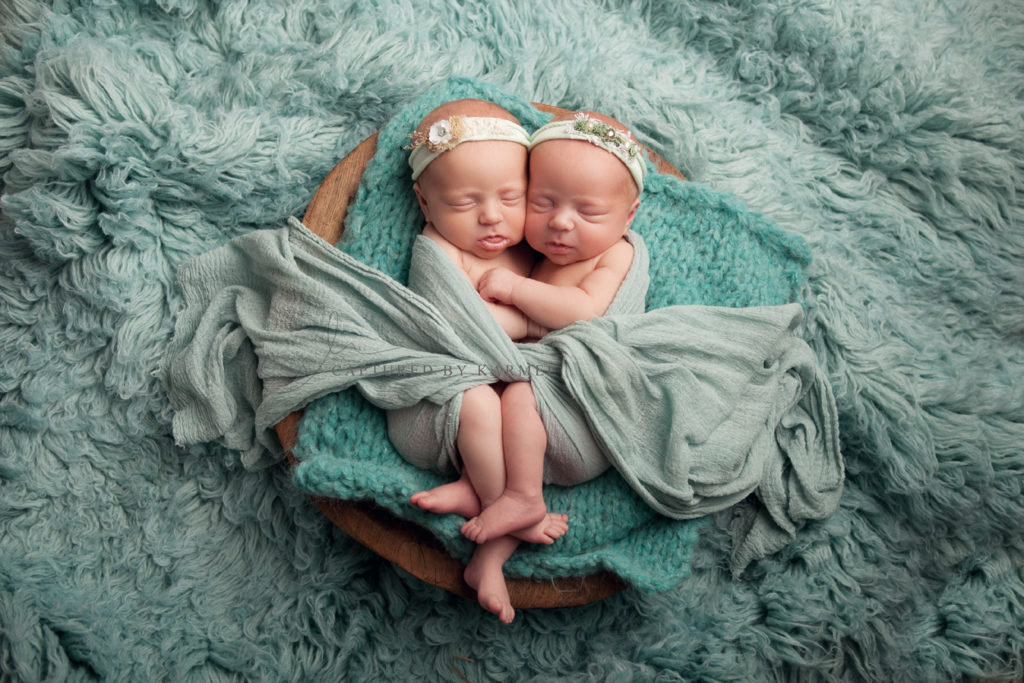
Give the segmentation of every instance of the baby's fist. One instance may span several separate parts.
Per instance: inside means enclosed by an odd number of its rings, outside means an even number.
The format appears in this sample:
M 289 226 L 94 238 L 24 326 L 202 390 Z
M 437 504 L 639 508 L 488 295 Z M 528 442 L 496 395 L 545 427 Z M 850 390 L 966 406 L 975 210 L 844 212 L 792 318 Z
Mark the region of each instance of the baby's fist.
M 507 268 L 496 267 L 485 272 L 478 281 L 477 288 L 482 298 L 488 301 L 506 304 L 512 304 L 513 290 L 521 276 L 517 275 Z

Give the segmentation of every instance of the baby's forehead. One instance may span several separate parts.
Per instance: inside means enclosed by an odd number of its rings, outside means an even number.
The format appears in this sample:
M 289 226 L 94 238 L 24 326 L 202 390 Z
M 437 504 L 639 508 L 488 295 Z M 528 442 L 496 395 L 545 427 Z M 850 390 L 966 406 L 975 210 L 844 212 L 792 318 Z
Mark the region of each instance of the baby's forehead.
M 499 140 L 486 140 L 465 142 L 442 154 L 424 169 L 421 179 L 438 185 L 452 187 L 468 183 L 476 185 L 509 185 L 525 183 L 527 175 L 527 149 L 522 145 L 514 142 Z
M 621 174 L 623 182 L 633 186 L 632 176 L 623 162 L 611 153 L 585 140 L 563 139 L 555 139 L 540 142 L 531 149 L 529 155 L 529 165 L 531 170 L 541 171 L 586 174 L 593 171 L 608 173 Z

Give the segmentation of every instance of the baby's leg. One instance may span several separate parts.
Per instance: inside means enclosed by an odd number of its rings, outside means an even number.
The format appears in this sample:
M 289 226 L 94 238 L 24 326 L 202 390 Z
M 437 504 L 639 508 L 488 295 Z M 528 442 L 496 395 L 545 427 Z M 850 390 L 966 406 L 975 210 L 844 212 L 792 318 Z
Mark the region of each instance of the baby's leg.
M 484 495 L 480 496 L 484 509 L 479 516 L 472 518 L 463 525 L 462 532 L 469 539 L 479 543 L 534 526 L 546 518 L 546 507 L 542 496 L 543 463 L 547 440 L 545 429 L 539 415 L 531 385 L 525 381 L 508 385 L 501 396 L 502 440 L 504 447 L 506 478 L 504 490 L 494 502 L 489 504 Z
M 454 513 L 468 518 L 478 514 L 483 505 L 499 497 L 505 486 L 505 469 L 501 433 L 501 399 L 493 387 L 488 385 L 479 385 L 464 392 L 459 415 L 459 430 L 457 436 L 457 444 L 463 464 L 463 474 L 458 481 L 414 494 L 410 500 L 413 505 L 437 513 Z
M 508 624 L 513 620 L 515 612 L 511 604 L 502 568 L 519 544 L 518 540 L 509 536 L 504 536 L 492 540 L 477 547 L 469 564 L 464 573 L 465 580 L 476 591 L 479 603 L 487 610 L 497 615 L 502 622 Z
M 463 473 L 457 481 L 414 494 L 410 500 L 413 505 L 439 514 L 454 513 L 469 519 L 479 515 L 485 503 L 493 503 L 504 492 L 505 476 L 501 431 L 501 400 L 492 386 L 482 385 L 466 391 L 463 396 L 457 442 L 463 462 Z M 549 544 L 566 533 L 568 528 L 567 517 L 562 514 L 548 514 L 535 525 L 511 532 L 521 540 L 534 543 Z M 474 483 L 479 480 L 483 495 L 479 494 Z

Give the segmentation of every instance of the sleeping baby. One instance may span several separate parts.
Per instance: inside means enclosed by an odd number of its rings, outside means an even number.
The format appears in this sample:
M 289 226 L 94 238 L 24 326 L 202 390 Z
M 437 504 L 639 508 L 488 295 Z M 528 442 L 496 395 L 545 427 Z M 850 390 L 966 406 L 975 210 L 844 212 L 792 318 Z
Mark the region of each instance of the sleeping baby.
M 450 219 L 455 206 L 473 215 L 481 200 L 467 200 L 452 187 L 478 187 L 484 177 L 482 169 L 466 172 L 475 182 L 458 184 L 449 163 L 432 167 L 438 174 L 418 181 L 415 189 L 428 224 L 423 234 L 440 245 L 492 305 L 496 318 L 512 338 L 531 337 L 615 310 L 619 312 L 642 312 L 646 283 L 646 252 L 635 262 L 634 242 L 643 245 L 629 229 L 639 203 L 645 167 L 637 145 L 618 122 L 592 113 L 556 119 L 535 134 L 530 160 L 531 179 L 525 203 L 525 236 L 542 258 L 520 260 L 521 249 L 510 248 L 508 256 L 498 260 L 499 247 L 515 243 L 507 234 L 488 251 L 477 243 L 488 235 L 476 219 L 467 223 L 460 238 L 440 234 L 452 230 L 449 219 L 440 233 L 434 224 L 437 217 Z M 459 481 L 413 495 L 413 504 L 435 512 L 454 512 L 470 518 L 463 527 L 463 534 L 481 544 L 467 571 L 467 581 L 477 589 L 482 604 L 505 619 L 513 615 L 503 583 L 493 582 L 519 542 L 507 533 L 540 543 L 564 532 L 564 517 L 546 514 L 542 493 L 543 481 L 570 485 L 591 479 L 608 467 L 591 437 L 567 432 L 557 422 L 547 428 L 540 418 L 530 382 L 516 382 L 495 390 L 494 385 L 476 387 L 463 394 L 457 441 L 464 468 Z M 425 406 L 389 413 L 389 430 L 400 451 L 408 451 L 410 412 L 436 420 L 437 409 Z M 467 462 L 464 444 L 470 454 L 496 452 L 504 455 L 504 470 L 485 479 L 483 493 L 476 483 L 482 460 Z M 469 170 L 475 162 L 494 171 L 494 160 L 484 157 L 478 145 L 461 145 L 444 156 Z M 511 188 L 504 196 L 505 225 L 515 221 L 515 193 Z M 632 274 L 631 286 L 616 300 L 627 274 Z M 504 487 L 496 499 L 491 495 L 504 473 Z M 423 120 L 428 123 L 447 111 L 434 111 Z M 415 148 L 409 160 L 417 174 L 417 153 Z M 493 418 L 495 405 L 500 406 L 500 419 Z M 592 457 L 579 457 L 580 447 Z
M 481 384 L 465 391 L 457 402 L 441 406 L 427 401 L 388 413 L 389 434 L 398 451 L 415 464 L 432 457 L 430 441 L 418 438 L 424 422 L 443 429 L 457 408 L 456 454 L 462 471 L 458 481 L 412 495 L 411 504 L 436 513 L 455 513 L 470 519 L 462 532 L 480 545 L 466 571 L 467 582 L 477 590 L 479 602 L 508 622 L 513 617 L 501 568 L 521 540 L 549 544 L 567 531 L 566 515 L 548 514 L 542 495 L 543 443 L 533 467 L 534 445 L 517 437 L 544 429 L 527 382 Z M 495 104 L 479 100 L 459 100 L 442 105 L 425 116 L 414 135 L 409 162 L 413 169 L 414 189 L 426 223 L 421 235 L 446 253 L 474 288 L 487 271 L 499 267 L 512 273 L 528 274 L 535 257 L 523 242 L 528 135 L 509 113 Z M 493 302 L 488 310 L 510 338 L 519 339 L 544 333 L 515 307 Z

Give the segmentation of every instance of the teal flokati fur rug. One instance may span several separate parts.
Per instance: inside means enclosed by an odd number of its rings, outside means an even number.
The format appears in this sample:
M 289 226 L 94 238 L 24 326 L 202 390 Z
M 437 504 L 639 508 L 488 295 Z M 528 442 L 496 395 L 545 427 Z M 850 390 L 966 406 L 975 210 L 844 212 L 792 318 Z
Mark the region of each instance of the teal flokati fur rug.
M 797 677 L 881 681 L 1024 677 L 1024 114 L 1024 7 L 1019 3 L 563 3 L 534 7 L 512 2 L 358 3 L 261 2 L 39 3 L 11 0 L 0 5 L 0 170 L 3 174 L 0 243 L 0 669 L 14 680 L 458 680 L 457 670 L 471 680 L 759 680 Z M 792 545 L 733 579 L 728 570 L 727 514 L 711 520 L 694 547 L 690 577 L 668 593 L 629 591 L 589 607 L 523 613 L 507 628 L 472 602 L 425 586 L 362 549 L 324 519 L 281 468 L 246 473 L 235 454 L 216 446 L 179 449 L 170 437 L 170 411 L 156 371 L 180 305 L 173 272 L 182 261 L 250 230 L 279 227 L 288 215 L 299 215 L 332 165 L 407 102 L 454 73 L 479 78 L 525 99 L 607 112 L 632 124 L 639 136 L 696 182 L 726 192 L 807 241 L 814 257 L 802 296 L 809 306 L 806 333 L 835 389 L 848 476 L 839 512 L 802 530 Z

